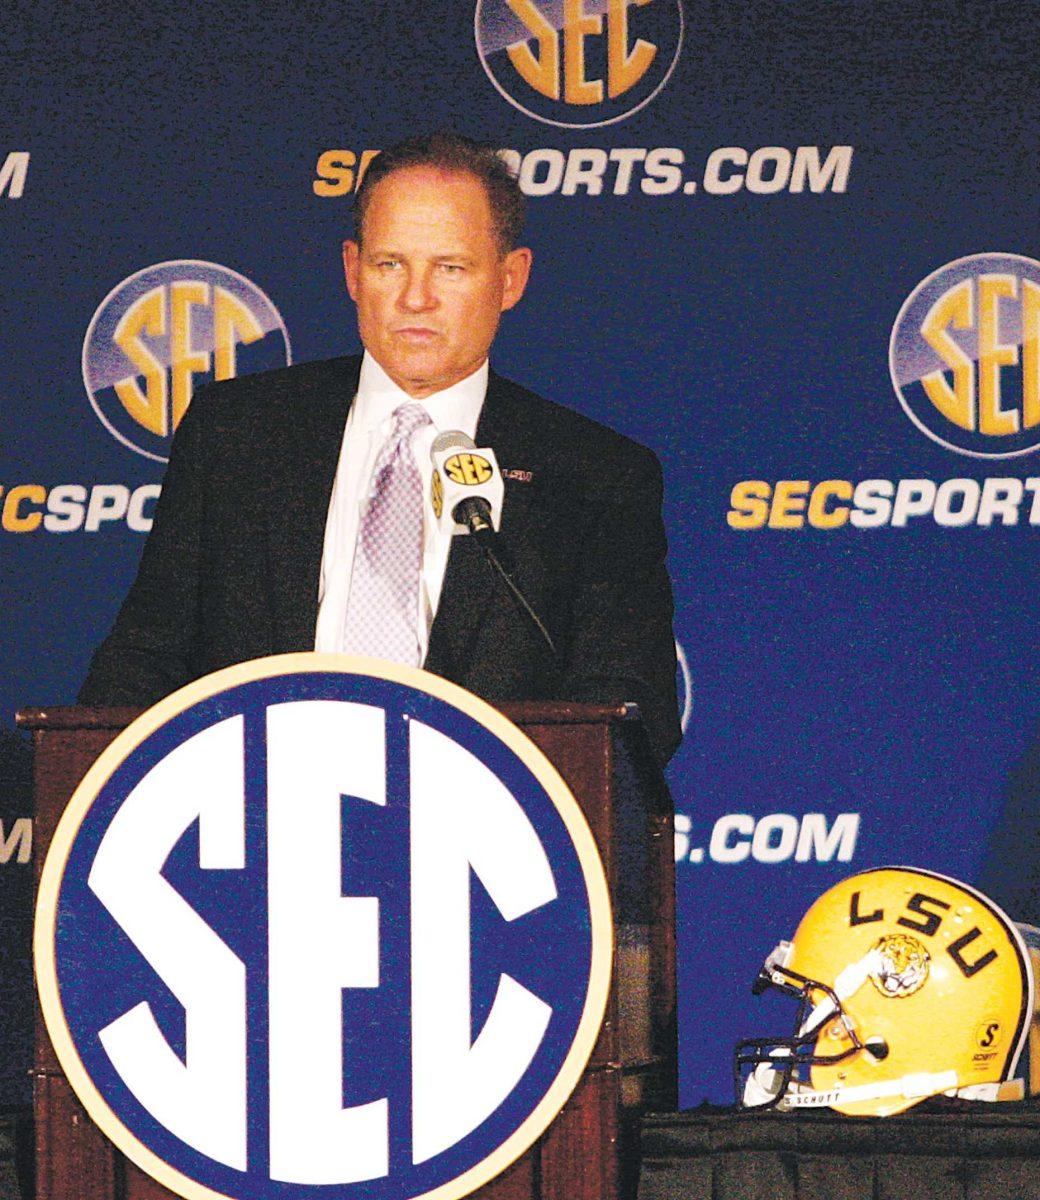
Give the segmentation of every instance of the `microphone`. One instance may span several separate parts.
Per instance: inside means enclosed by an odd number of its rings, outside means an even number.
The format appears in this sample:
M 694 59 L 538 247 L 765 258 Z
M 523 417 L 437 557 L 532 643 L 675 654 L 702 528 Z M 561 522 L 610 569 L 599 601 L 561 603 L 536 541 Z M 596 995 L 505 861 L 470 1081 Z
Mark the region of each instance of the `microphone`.
M 470 435 L 458 430 L 439 433 L 430 449 L 433 472 L 431 487 L 431 501 L 438 528 L 445 534 L 468 533 L 473 535 L 486 558 L 520 607 L 537 629 L 555 659 L 557 651 L 549 632 L 513 578 L 515 569 L 503 543 L 496 536 L 500 528 L 505 486 L 494 452 L 489 447 L 477 448 Z
M 472 438 L 462 431 L 453 430 L 439 433 L 430 449 L 433 468 L 431 504 L 440 531 L 450 536 L 459 533 L 468 533 L 489 538 L 500 529 L 504 492 L 504 482 L 493 450 L 486 448 L 477 449 Z

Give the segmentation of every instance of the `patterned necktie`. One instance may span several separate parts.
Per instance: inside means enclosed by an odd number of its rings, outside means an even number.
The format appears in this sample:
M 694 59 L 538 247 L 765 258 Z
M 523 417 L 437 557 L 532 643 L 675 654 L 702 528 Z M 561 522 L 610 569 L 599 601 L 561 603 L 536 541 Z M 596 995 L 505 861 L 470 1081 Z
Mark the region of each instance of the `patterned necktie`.
M 344 632 L 343 650 L 416 666 L 421 665 L 417 629 L 423 531 L 423 483 L 410 446 L 413 433 L 431 420 L 421 404 L 407 403 L 395 409 L 393 428 L 376 461 L 366 507 L 358 530 Z

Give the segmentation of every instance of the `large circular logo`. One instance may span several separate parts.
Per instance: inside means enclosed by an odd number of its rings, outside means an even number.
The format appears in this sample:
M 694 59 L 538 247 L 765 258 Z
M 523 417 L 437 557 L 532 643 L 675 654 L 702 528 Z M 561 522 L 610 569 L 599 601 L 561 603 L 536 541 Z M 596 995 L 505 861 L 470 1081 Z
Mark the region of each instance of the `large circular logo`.
M 221 265 L 197 260 L 175 260 L 150 266 L 121 281 L 104 299 L 90 322 L 83 346 L 82 365 L 85 387 L 94 411 L 111 434 L 130 449 L 154 461 L 167 462 L 172 435 L 188 407 L 194 389 L 202 383 L 289 364 L 292 350 L 285 324 L 271 300 L 249 279 Z
M 533 119 L 568 128 L 590 128 L 618 122 L 648 104 L 667 83 L 678 59 L 683 39 L 683 12 L 679 0 L 478 0 L 475 16 L 475 38 L 478 55 L 491 82 L 508 102 Z
M 904 411 L 923 433 L 950 451 L 979 458 L 1006 458 L 1027 454 L 1040 447 L 1040 262 L 1017 254 L 983 253 L 955 260 L 932 273 L 911 293 L 898 314 L 891 337 L 889 358 L 892 381 Z
M 424 672 L 367 659 L 301 653 L 260 660 L 214 674 L 165 699 L 122 733 L 87 774 L 58 825 L 41 879 L 34 939 L 43 1016 L 63 1069 L 91 1117 L 126 1155 L 170 1190 L 190 1200 L 458 1200 L 499 1173 L 541 1136 L 576 1084 L 595 1043 L 609 988 L 612 936 L 606 881 L 588 826 L 558 773 L 518 729 L 476 697 Z

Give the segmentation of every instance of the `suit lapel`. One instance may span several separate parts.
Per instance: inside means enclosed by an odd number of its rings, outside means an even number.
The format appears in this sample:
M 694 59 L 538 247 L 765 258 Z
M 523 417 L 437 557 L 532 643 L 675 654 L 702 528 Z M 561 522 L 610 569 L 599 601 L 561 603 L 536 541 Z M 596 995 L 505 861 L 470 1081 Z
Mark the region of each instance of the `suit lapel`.
M 318 600 L 318 589 L 329 500 L 339 458 L 345 420 L 356 393 L 360 359 L 346 358 L 327 363 L 328 372 L 309 384 L 306 392 L 288 397 L 270 438 L 272 450 L 268 465 L 268 583 L 275 652 L 313 649 Z

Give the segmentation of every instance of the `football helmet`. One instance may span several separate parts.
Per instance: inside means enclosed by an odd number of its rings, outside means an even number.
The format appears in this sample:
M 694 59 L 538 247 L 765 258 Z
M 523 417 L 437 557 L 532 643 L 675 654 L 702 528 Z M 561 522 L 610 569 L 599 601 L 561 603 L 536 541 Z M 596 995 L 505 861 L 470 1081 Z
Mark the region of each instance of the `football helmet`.
M 928 871 L 903 867 L 886 867 L 859 873 L 830 888 L 808 909 L 791 942 L 783 942 L 768 956 L 752 989 L 757 995 L 773 988 L 799 1001 L 793 1034 L 786 1038 L 749 1038 L 737 1043 L 734 1066 L 738 1106 L 771 1108 L 830 1107 L 848 1115 L 890 1115 L 940 1093 L 972 1099 L 1019 1099 L 1024 1093 L 1022 1081 L 1013 1079 L 1034 1009 L 1034 982 L 1030 957 L 1019 930 L 993 902 L 968 885 Z

